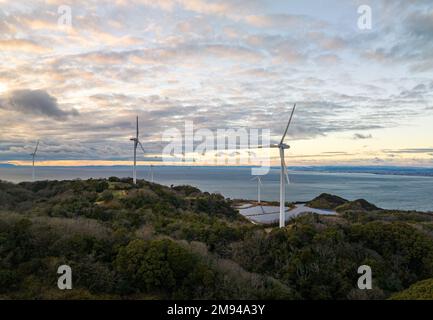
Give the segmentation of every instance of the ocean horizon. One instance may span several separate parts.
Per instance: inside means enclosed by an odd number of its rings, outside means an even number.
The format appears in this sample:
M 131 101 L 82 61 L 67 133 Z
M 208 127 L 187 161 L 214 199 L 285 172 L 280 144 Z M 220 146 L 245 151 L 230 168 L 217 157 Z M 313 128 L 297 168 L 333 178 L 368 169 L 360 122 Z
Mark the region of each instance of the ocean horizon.
M 372 166 L 326 166 L 304 167 L 289 167 L 290 172 L 291 184 L 286 187 L 286 201 L 307 201 L 323 193 L 334 194 L 352 200 L 363 198 L 384 209 L 412 210 L 433 212 L 433 168 L 410 167 Z M 166 185 L 191 185 L 212 193 L 220 193 L 228 198 L 253 200 L 257 198 L 257 184 L 252 180 L 251 167 L 243 166 L 161 166 L 153 166 L 154 182 Z M 37 180 L 61 180 L 118 177 L 132 177 L 132 167 L 123 166 L 49 167 L 40 166 L 36 168 L 36 174 Z M 261 190 L 262 200 L 273 201 L 279 201 L 279 167 L 271 167 L 269 173 L 262 177 L 263 185 Z M 17 183 L 31 180 L 31 166 L 0 165 L 0 180 Z M 138 166 L 137 178 L 150 180 L 150 166 Z

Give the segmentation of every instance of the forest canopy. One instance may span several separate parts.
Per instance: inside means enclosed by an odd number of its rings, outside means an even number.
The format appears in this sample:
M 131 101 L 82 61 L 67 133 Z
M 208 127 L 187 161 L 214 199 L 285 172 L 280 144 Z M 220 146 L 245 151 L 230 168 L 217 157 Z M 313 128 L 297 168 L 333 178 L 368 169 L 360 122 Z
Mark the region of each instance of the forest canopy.
M 433 298 L 433 214 L 384 210 L 360 200 L 352 202 L 328 194 L 313 200 L 312 204 L 338 208 L 336 216 L 322 216 L 308 214 L 292 219 L 284 229 L 252 224 L 235 210 L 232 201 L 218 194 L 209 194 L 189 185 L 168 187 L 141 180 L 135 186 L 130 179 L 112 178 L 106 179 L 25 182 L 18 184 L 0 182 L 0 298 L 5 299 L 340 299 Z M 73 274 L 73 289 L 62 291 L 57 288 L 57 268 L 63 264 L 71 266 Z M 371 266 L 373 274 L 373 290 L 359 290 L 357 268 L 362 265 Z

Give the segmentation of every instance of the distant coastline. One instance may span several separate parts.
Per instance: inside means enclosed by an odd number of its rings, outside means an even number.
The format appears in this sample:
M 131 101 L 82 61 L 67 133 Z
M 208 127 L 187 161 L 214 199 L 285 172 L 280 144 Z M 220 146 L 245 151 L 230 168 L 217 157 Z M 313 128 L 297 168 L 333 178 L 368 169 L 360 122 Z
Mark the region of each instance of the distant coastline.
M 337 173 L 365 173 L 369 174 L 392 175 L 417 176 L 422 176 L 433 177 L 433 167 L 411 167 L 389 166 L 306 166 L 298 167 L 289 167 L 289 169 L 296 171 L 301 171 Z
M 364 174 L 387 175 L 418 176 L 433 177 L 433 167 L 421 167 L 399 166 L 344 166 L 289 166 L 288 169 L 292 171 L 316 172 L 327 173 L 357 173 Z M 131 166 L 125 165 L 112 165 L 108 166 L 100 165 L 88 165 L 84 166 L 38 166 L 42 168 L 121 168 L 128 168 Z M 165 168 L 165 166 L 174 168 L 179 167 L 186 168 L 184 167 L 207 168 L 217 168 L 219 167 L 224 168 L 227 166 L 221 166 L 201 165 L 197 166 L 179 165 L 168 165 L 163 164 L 159 165 L 153 165 L 156 167 L 160 166 Z M 27 167 L 29 166 L 24 166 L 5 163 L 0 163 L 0 168 L 14 168 Z M 246 168 L 253 167 L 255 166 L 228 166 L 232 168 Z M 138 165 L 138 167 L 148 167 L 148 165 Z M 277 168 L 279 167 L 273 166 L 270 168 Z

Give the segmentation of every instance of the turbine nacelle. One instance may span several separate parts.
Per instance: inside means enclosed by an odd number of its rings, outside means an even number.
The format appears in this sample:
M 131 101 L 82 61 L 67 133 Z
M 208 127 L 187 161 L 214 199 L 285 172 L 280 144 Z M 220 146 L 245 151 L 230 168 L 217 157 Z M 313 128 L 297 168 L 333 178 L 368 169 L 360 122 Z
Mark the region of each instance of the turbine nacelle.
M 140 141 L 136 138 L 130 138 L 130 141 L 133 141 L 135 144 L 135 148 L 137 148 L 137 146 L 139 142 Z
M 271 148 L 286 149 L 290 149 L 290 146 L 286 144 L 282 143 L 278 144 L 274 144 L 270 145 Z

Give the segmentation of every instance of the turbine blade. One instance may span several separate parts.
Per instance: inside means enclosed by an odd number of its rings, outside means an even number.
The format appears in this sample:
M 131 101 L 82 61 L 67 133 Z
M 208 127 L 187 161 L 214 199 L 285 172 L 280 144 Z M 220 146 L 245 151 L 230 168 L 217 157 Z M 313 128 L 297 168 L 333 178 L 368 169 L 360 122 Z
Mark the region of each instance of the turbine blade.
M 138 140 L 139 132 L 138 119 L 138 115 L 136 118 L 136 137 Z
M 288 129 L 291 123 L 294 112 L 296 107 L 296 103 L 295 103 L 291 113 L 291 115 L 289 119 L 288 123 L 281 140 L 280 144 L 282 144 L 283 143 L 285 138 L 287 134 Z
M 36 155 L 36 153 L 38 149 L 39 144 L 39 140 L 38 139 L 35 150 L 33 154 Z
M 284 157 L 282 160 L 282 164 L 283 168 L 286 178 L 288 184 L 290 184 L 290 181 L 287 168 Z
M 139 140 L 137 140 L 137 141 L 141 148 L 144 154 L 146 154 L 146 152 L 143 146 Z

